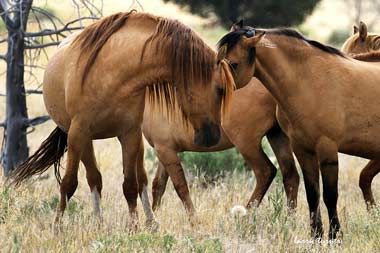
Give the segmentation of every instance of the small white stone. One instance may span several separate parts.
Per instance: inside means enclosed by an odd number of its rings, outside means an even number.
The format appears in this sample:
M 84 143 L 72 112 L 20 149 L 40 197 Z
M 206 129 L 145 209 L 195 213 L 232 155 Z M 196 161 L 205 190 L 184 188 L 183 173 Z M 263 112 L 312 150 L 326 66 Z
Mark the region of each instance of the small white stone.
M 242 217 L 247 215 L 247 210 L 244 206 L 240 205 L 236 205 L 231 208 L 230 212 L 233 217 Z

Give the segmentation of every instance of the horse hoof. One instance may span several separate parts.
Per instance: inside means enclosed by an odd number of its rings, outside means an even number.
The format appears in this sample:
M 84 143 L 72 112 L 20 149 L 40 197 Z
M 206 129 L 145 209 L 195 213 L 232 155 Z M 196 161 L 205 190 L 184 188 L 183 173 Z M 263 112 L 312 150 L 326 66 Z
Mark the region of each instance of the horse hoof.
M 145 227 L 152 233 L 157 233 L 159 230 L 160 225 L 159 224 L 155 219 L 150 219 L 152 220 L 147 220 L 145 224 Z
M 55 236 L 59 235 L 62 231 L 62 227 L 60 223 L 54 222 L 52 225 L 52 229 L 53 233 Z
M 133 234 L 134 233 L 138 232 L 139 230 L 139 222 L 135 220 L 133 220 L 128 223 L 128 228 L 129 232 Z
M 195 227 L 196 226 L 200 224 L 198 223 L 200 223 L 198 218 L 197 215 L 193 214 L 189 216 L 189 222 L 191 226 L 191 227 Z

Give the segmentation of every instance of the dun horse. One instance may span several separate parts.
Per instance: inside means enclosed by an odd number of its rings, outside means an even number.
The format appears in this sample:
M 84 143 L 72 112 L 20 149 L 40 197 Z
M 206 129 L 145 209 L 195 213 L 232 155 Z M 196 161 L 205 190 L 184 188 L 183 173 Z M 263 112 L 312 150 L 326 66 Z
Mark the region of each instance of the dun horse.
M 223 117 L 224 131 L 231 137 L 230 141 L 223 132 L 218 145 L 208 148 L 203 148 L 193 144 L 192 139 L 193 131 L 180 124 L 182 120 L 178 117 L 169 121 L 166 114 L 156 112 L 148 102 L 145 109 L 143 124 L 143 134 L 156 152 L 159 162 L 152 189 L 153 195 L 153 210 L 158 208 L 165 190 L 169 173 L 175 174 L 171 178 L 178 194 L 191 216 L 195 211 L 190 197 L 183 169 L 176 153 L 186 151 L 209 152 L 228 149 L 235 145 L 253 170 L 256 178 L 256 187 L 246 206 L 256 205 L 260 203 L 276 174 L 276 169 L 264 152 L 261 145 L 262 138 L 266 135 L 279 163 L 288 200 L 288 205 L 291 209 L 296 207 L 299 178 L 295 165 L 289 142 L 287 138 L 278 126 L 275 116 L 276 105 L 274 99 L 256 78 L 252 78 L 248 85 L 234 92 L 230 111 Z
M 369 60 L 370 61 L 380 61 L 380 34 L 374 33 L 369 33 L 366 24 L 361 21 L 359 27 L 354 26 L 354 34 L 349 38 L 345 42 L 342 47 L 342 51 L 345 53 L 350 54 L 353 58 L 365 61 Z M 376 204 L 373 195 L 371 187 L 372 181 L 375 176 L 380 172 L 380 160 L 371 160 L 365 167 L 360 174 L 359 185 L 362 191 L 365 202 L 369 211 Z
M 143 147 L 141 127 L 147 87 L 162 87 L 158 89 L 149 89 L 148 96 L 159 105 L 166 103 L 169 113 L 181 112 L 194 128 L 194 142 L 201 146 L 212 146 L 220 140 L 220 123 L 221 113 L 228 105 L 235 85 L 227 63 L 216 55 L 193 31 L 180 22 L 143 13 L 132 11 L 127 13 L 118 13 L 107 17 L 89 26 L 70 43 L 61 47 L 51 59 L 45 72 L 43 87 L 45 104 L 48 112 L 58 126 L 29 159 L 14 171 L 12 178 L 14 183 L 19 184 L 33 175 L 42 173 L 55 163 L 55 171 L 59 180 L 59 161 L 67 147 L 68 155 L 65 174 L 60 185 L 61 196 L 55 224 L 59 224 L 68 201 L 75 192 L 78 182 L 77 176 L 79 161 L 83 162 L 86 168 L 87 180 L 94 198 L 95 214 L 100 215 L 99 203 L 102 187 L 101 176 L 95 161 L 92 140 L 113 137 L 117 137 L 122 147 L 124 181 L 123 191 L 129 207 L 131 228 L 136 228 L 138 220 L 136 207 L 138 193 L 143 200 L 148 222 L 155 220 L 146 195 L 147 180 L 143 163 L 135 164 L 143 159 Z M 173 106 L 177 102 L 180 110 L 174 111 Z
M 354 60 L 349 58 L 336 49 L 306 38 L 294 30 L 288 29 L 256 29 L 248 27 L 239 27 L 222 38 L 220 42 L 222 50 L 225 45 L 228 50 L 227 57 L 232 64 L 243 65 L 247 69 L 255 70 L 255 74 L 277 101 L 277 118 L 281 127 L 285 131 L 291 142 L 293 150 L 298 158 L 303 172 L 311 220 L 312 236 L 321 237 L 323 232 L 319 203 L 319 171 L 322 175 L 323 187 L 323 198 L 328 210 L 330 225 L 329 238 L 335 238 L 340 229 L 340 225 L 337 212 L 338 188 L 338 151 L 370 159 L 380 159 L 380 140 L 373 137 L 380 132 L 379 118 L 380 114 L 377 99 L 380 95 L 379 76 L 380 67 L 376 64 Z M 253 49 L 256 53 L 256 64 L 250 64 L 247 59 L 249 54 Z M 236 71 L 241 76 L 249 77 L 252 72 Z M 257 34 L 265 35 L 261 42 L 257 44 Z

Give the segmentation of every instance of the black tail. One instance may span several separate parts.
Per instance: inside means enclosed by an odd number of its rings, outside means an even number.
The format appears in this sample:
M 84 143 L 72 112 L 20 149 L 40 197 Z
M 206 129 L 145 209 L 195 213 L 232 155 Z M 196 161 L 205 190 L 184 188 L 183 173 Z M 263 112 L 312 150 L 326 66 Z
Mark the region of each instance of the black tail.
M 49 169 L 51 165 L 54 165 L 54 169 L 56 178 L 59 183 L 61 182 L 60 169 L 60 161 L 62 157 L 66 151 L 67 147 L 67 134 L 58 127 L 57 126 L 49 136 L 41 145 L 35 153 L 19 166 L 12 171 L 9 179 L 11 184 L 13 184 L 17 186 L 34 175 L 39 175 L 43 173 Z

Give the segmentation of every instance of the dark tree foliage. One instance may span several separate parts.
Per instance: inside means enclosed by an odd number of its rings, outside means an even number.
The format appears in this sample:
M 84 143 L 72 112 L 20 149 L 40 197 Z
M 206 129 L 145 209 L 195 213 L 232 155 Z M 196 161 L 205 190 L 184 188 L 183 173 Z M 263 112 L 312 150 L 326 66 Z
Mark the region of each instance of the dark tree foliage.
M 288 26 L 293 26 L 302 23 L 306 16 L 310 14 L 316 5 L 321 0 L 206 0 L 164 0 L 167 2 L 172 2 L 189 7 L 191 12 L 207 17 L 211 13 L 215 13 L 224 26 L 229 27 L 233 21 L 240 19 L 244 19 L 245 23 L 252 26 L 265 27 Z

